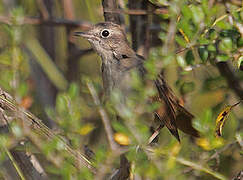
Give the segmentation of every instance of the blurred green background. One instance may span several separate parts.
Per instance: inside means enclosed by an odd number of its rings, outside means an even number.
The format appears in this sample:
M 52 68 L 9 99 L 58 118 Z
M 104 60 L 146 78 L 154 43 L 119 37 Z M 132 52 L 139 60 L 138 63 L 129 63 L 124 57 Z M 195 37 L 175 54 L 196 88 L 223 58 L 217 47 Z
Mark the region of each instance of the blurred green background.
M 242 71 L 243 23 L 242 1 L 236 0 L 226 1 L 204 0 L 170 0 L 140 0 L 136 1 L 128 0 L 117 0 L 121 9 L 121 14 L 129 41 L 138 53 L 146 57 L 146 66 L 150 78 L 154 78 L 157 73 L 163 69 L 164 76 L 176 94 L 195 117 L 193 125 L 202 135 L 201 139 L 194 140 L 180 132 L 182 143 L 180 145 L 164 127 L 161 131 L 158 145 L 154 146 L 152 155 L 146 149 L 146 142 L 150 135 L 149 128 L 149 122 L 138 109 L 144 111 L 153 111 L 154 107 L 148 107 L 145 102 L 149 89 L 143 87 L 134 76 L 134 86 L 141 92 L 133 98 L 129 112 L 123 117 L 124 121 L 118 123 L 114 117 L 117 110 L 115 104 L 109 104 L 104 107 L 111 119 L 114 130 L 129 139 L 129 150 L 126 154 L 128 159 L 131 163 L 131 177 L 139 179 L 230 179 L 236 176 L 243 166 L 242 149 L 243 128 L 242 123 L 243 112 L 241 104 L 235 107 L 230 113 L 220 138 L 215 138 L 215 122 L 218 115 L 226 106 L 232 105 L 242 99 L 242 91 L 243 75 Z M 92 82 L 101 100 L 102 98 L 102 81 L 100 71 L 101 61 L 97 54 L 93 52 L 88 42 L 83 39 L 72 36 L 73 31 L 85 31 L 93 24 L 104 20 L 102 2 L 98 0 L 1 0 L 0 4 L 0 87 L 12 95 L 17 104 L 27 109 L 41 119 L 49 127 L 54 130 L 58 128 L 58 134 L 66 138 L 69 144 L 74 148 L 83 152 L 86 144 L 95 154 L 94 166 L 98 169 L 106 167 L 108 173 L 119 167 L 119 157 L 113 157 L 107 139 L 100 116 L 87 87 L 87 81 Z M 44 169 L 50 179 L 93 179 L 94 175 L 85 168 L 77 169 L 72 165 L 70 158 L 62 152 L 57 152 L 58 156 L 65 158 L 61 165 L 61 169 L 47 160 L 46 156 L 51 152 L 58 149 L 58 143 L 54 140 L 50 142 L 44 142 L 42 151 L 30 143 L 18 151 L 26 151 L 36 154 Z M 23 134 L 14 132 L 17 126 L 22 129 L 14 120 L 10 124 L 13 132 L 0 134 L 0 142 L 9 141 L 24 138 Z M 6 145 L 0 143 L 0 166 L 4 168 L 4 162 L 8 159 L 4 148 L 11 149 Z M 132 9 L 142 9 L 149 12 L 144 15 L 132 15 Z M 0 168 L 0 178 L 6 179 L 6 170 Z M 239 82 L 238 91 L 234 86 Z M 156 9 L 164 9 L 161 14 Z M 145 23 L 140 26 L 138 22 Z M 144 43 L 141 36 L 145 37 Z M 132 35 L 137 32 L 137 36 Z

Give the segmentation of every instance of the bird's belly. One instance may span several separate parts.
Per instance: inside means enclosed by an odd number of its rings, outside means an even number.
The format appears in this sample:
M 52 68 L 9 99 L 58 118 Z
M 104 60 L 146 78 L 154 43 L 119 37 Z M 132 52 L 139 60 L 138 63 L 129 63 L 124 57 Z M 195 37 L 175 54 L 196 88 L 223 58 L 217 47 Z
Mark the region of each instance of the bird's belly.
M 124 97 L 129 96 L 129 95 L 132 90 L 132 83 L 131 72 L 127 71 L 128 72 L 115 72 L 110 71 L 106 72 L 102 72 L 102 74 L 103 84 L 106 95 L 110 96 L 113 93 L 118 93 L 122 96 Z
M 126 97 L 130 95 L 132 91 L 132 77 L 131 72 L 127 72 L 123 74 L 119 84 L 117 84 L 117 87 L 114 87 L 119 90 L 122 95 Z

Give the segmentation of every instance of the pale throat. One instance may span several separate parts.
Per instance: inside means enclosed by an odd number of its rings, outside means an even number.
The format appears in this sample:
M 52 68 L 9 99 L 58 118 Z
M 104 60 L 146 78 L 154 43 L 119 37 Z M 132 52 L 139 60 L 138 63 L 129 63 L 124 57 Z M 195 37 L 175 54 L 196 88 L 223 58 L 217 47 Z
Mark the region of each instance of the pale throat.
M 115 70 L 117 65 L 114 62 L 113 55 L 112 51 L 107 50 L 100 46 L 100 44 L 92 43 L 91 44 L 93 48 L 96 52 L 101 58 L 102 62 L 101 70 L 103 83 L 104 88 L 105 92 L 105 94 L 109 96 L 111 92 L 116 86 L 117 78 L 116 80 L 117 74 L 117 73 Z

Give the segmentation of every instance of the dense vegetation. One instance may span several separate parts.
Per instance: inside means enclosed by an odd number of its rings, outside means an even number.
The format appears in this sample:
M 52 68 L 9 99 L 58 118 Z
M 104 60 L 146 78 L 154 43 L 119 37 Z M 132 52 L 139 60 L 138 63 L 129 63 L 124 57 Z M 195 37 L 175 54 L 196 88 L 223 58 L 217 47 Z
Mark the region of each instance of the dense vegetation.
M 243 19 L 242 2 L 238 0 L 223 1 L 207 0 L 136 0 L 102 0 L 91 0 L 2 0 L 0 5 L 0 179 L 102 179 L 109 179 L 110 175 L 120 171 L 130 169 L 130 179 L 232 179 L 243 170 L 242 152 L 243 148 L 242 103 L 231 108 L 227 108 L 243 99 L 243 55 Z M 159 106 L 155 103 L 150 105 L 146 100 L 154 93 L 153 89 L 142 84 L 136 74 L 132 77 L 134 86 L 137 91 L 130 99 L 129 106 L 124 109 L 119 109 L 118 95 L 113 97 L 113 101 L 103 104 L 102 80 L 100 72 L 100 59 L 85 40 L 73 36 L 73 31 L 85 31 L 93 24 L 104 20 L 103 11 L 106 11 L 105 18 L 121 24 L 126 29 L 128 40 L 135 51 L 146 58 L 145 66 L 148 72 L 147 79 L 155 79 L 161 69 L 166 79 L 180 100 L 194 116 L 193 126 L 201 133 L 201 138 L 194 139 L 180 132 L 181 144 L 165 128 L 161 129 L 158 143 L 152 146 L 147 144 L 150 134 L 151 117 L 147 115 Z M 225 123 L 220 137 L 215 134 L 215 129 L 223 124 L 216 124 L 216 118 L 222 118 Z M 114 131 L 113 137 L 107 137 L 107 130 L 104 126 L 105 119 L 111 124 Z M 119 148 L 127 148 L 125 156 L 120 159 Z M 109 138 L 113 138 L 120 146 L 112 147 Z M 117 114 L 122 120 L 117 121 Z M 81 155 L 75 155 L 80 151 Z

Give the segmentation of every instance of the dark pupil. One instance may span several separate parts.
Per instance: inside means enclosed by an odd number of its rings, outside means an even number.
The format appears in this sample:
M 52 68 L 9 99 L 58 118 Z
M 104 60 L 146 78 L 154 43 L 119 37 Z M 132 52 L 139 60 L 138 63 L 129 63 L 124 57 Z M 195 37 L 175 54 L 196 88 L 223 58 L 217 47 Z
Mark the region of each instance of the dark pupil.
M 103 38 L 104 37 L 107 37 L 109 34 L 110 33 L 106 30 L 105 29 L 102 33 Z

